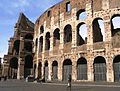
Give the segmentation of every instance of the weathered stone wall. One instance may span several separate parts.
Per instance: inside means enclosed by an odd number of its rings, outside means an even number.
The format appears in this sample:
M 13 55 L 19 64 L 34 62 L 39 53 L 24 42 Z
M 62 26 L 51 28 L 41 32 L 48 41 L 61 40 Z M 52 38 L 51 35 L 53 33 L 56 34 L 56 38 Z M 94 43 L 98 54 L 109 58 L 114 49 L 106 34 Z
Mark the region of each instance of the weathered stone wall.
M 99 56 L 101 56 L 105 58 L 106 62 L 106 70 L 107 68 L 106 75 L 106 81 L 110 82 L 114 82 L 113 60 L 115 56 L 119 55 L 120 50 L 119 46 L 115 47 L 115 44 L 118 45 L 114 42 L 118 41 L 114 38 L 112 38 L 111 33 L 111 19 L 114 14 L 120 14 L 120 7 L 119 0 L 71 0 L 64 0 L 45 11 L 37 20 L 35 26 L 34 40 L 34 44 L 36 43 L 36 39 L 38 39 L 38 46 L 34 45 L 34 49 L 35 55 L 34 60 L 34 64 L 37 64 L 36 71 L 36 78 L 37 76 L 39 71 L 43 72 L 42 73 L 42 77 L 44 77 L 44 65 L 47 59 L 48 63 L 48 79 L 52 81 L 52 74 L 53 76 L 52 69 L 52 63 L 55 59 L 58 63 L 58 80 L 63 80 L 63 64 L 64 60 L 69 59 L 71 59 L 72 63 L 72 79 L 77 82 L 77 60 L 82 57 L 84 57 L 87 61 L 87 74 L 88 80 L 86 81 L 94 81 L 94 68 L 93 63 L 94 65 L 94 59 Z M 103 41 L 93 43 L 93 22 L 95 18 L 100 18 L 103 20 L 104 24 L 105 40 Z M 87 43 L 79 46 L 77 46 L 77 25 L 82 22 L 84 22 L 87 26 Z M 67 25 L 70 24 L 72 28 L 72 42 L 71 42 L 64 44 L 64 29 L 66 25 Z M 58 47 L 53 46 L 54 40 L 53 42 L 54 35 L 53 37 L 53 33 L 56 28 L 60 28 L 60 44 L 56 46 Z M 87 18 L 84 20 L 77 20 L 77 15 L 76 17 L 77 12 L 81 9 L 85 9 L 85 10 L 87 14 Z M 51 33 L 50 34 L 50 50 L 45 50 L 45 37 L 47 32 Z M 39 53 L 39 48 L 40 44 L 39 39 L 42 35 L 43 39 L 43 51 Z M 71 8 L 70 12 L 66 12 L 66 3 L 67 3 L 70 2 Z M 43 26 L 44 28 L 44 32 L 40 34 L 40 27 Z M 41 61 L 42 65 L 41 69 L 42 70 L 38 70 L 38 65 Z M 116 41 L 112 42 L 113 39 L 115 39 Z M 97 30 L 95 36 L 97 37 Z

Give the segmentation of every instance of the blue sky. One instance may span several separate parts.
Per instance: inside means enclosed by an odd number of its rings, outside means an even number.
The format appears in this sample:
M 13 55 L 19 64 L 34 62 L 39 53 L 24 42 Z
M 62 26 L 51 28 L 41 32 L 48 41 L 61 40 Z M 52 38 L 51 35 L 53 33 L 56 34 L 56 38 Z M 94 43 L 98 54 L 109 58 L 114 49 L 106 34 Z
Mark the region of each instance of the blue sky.
M 17 22 L 19 15 L 20 12 L 23 12 L 28 18 L 34 22 L 35 22 L 36 19 L 46 10 L 50 7 L 57 3 L 61 1 L 64 1 L 62 0 L 0 0 L 0 57 L 2 57 L 3 59 L 4 54 L 7 54 L 8 48 L 8 42 L 9 38 L 13 36 L 14 32 L 14 27 L 16 22 Z

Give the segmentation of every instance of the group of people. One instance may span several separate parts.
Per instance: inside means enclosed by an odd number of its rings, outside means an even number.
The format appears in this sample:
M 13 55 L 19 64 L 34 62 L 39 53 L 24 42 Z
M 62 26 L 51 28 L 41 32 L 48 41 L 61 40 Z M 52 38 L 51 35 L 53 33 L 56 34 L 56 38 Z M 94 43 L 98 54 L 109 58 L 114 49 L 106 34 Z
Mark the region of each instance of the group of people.
M 1 76 L 0 78 L 0 82 L 2 79 L 2 77 L 5 82 L 7 80 L 7 76 Z

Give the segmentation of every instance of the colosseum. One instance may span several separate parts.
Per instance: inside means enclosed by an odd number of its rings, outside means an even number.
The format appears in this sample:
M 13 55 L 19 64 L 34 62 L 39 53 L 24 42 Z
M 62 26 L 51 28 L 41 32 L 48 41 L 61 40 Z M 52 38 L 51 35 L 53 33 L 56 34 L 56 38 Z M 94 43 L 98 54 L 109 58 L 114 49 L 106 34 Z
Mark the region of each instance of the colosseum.
M 4 59 L 4 66 L 8 71 L 6 75 L 12 76 L 10 69 L 16 70 L 16 79 L 24 78 L 31 74 L 39 78 L 45 78 L 46 81 L 66 81 L 70 73 L 73 81 L 84 81 L 86 82 L 91 81 L 120 82 L 120 45 L 119 41 L 120 37 L 119 35 L 120 27 L 120 4 L 119 0 L 64 0 L 60 2 L 47 10 L 36 20 L 34 27 L 34 34 L 33 38 L 32 47 L 28 45 L 27 48 L 30 52 L 25 52 L 25 47 L 27 44 L 26 40 L 32 39 L 30 35 L 26 37 L 19 35 L 20 40 L 18 44 L 20 44 L 19 48 L 15 47 L 18 54 L 9 53 Z M 8 55 L 12 55 L 8 61 Z M 14 44 L 17 44 L 14 39 Z M 31 49 L 28 48 L 33 48 L 31 54 Z M 11 52 L 15 52 L 12 49 Z M 21 43 L 22 40 L 22 45 Z

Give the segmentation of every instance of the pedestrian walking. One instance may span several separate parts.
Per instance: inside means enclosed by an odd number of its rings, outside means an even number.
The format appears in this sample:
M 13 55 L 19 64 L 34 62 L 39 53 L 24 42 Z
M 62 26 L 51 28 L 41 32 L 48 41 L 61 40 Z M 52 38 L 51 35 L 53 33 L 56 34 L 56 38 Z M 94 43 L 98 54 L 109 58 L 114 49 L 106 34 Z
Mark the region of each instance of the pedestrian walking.
M 67 89 L 70 89 L 70 91 L 71 91 L 71 79 L 72 81 L 71 76 L 71 74 L 69 74 L 68 77 L 68 82 Z

